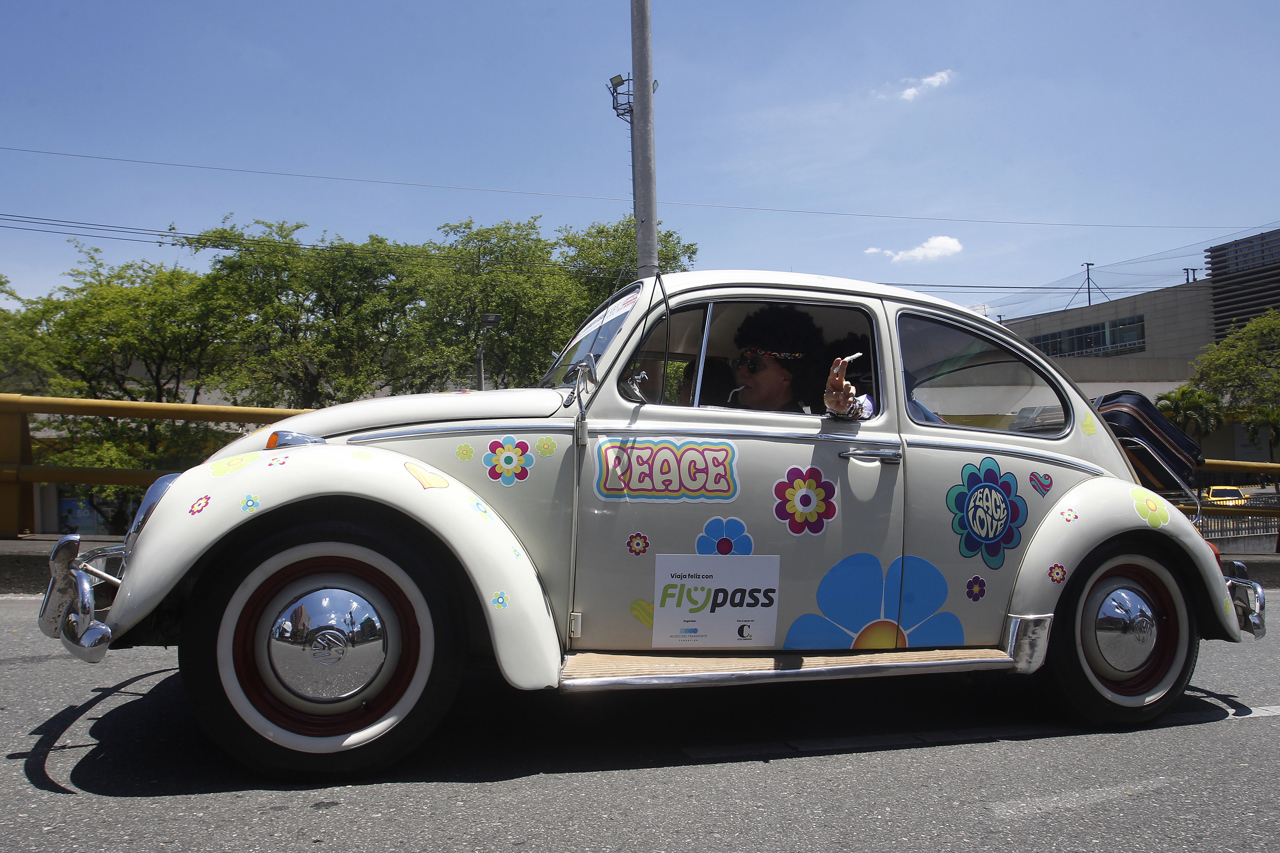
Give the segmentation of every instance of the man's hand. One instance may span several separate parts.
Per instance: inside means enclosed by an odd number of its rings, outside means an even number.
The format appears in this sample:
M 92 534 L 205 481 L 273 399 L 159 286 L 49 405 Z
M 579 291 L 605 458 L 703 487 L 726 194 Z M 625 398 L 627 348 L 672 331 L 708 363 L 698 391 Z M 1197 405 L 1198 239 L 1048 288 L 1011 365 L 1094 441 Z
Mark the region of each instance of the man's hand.
M 836 358 L 833 362 L 828 377 L 824 397 L 824 402 L 827 408 L 838 413 L 844 414 L 852 411 L 856 404 L 857 391 L 855 387 L 845 379 L 849 359 Z

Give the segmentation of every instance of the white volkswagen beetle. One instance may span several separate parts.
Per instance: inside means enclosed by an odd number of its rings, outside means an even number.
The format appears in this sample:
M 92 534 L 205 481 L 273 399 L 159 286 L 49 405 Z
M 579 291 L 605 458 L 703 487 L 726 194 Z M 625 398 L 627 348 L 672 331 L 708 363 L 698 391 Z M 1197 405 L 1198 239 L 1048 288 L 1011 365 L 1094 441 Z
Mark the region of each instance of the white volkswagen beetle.
M 153 485 L 122 547 L 79 556 L 76 536 L 57 544 L 39 624 L 82 660 L 99 661 L 109 648 L 176 643 L 191 710 L 226 750 L 259 769 L 361 772 L 388 765 L 424 739 L 448 707 L 468 656 L 487 653 L 514 688 L 570 691 L 731 684 L 984 669 L 1028 674 L 1048 666 L 1074 707 L 1093 722 L 1139 722 L 1161 713 L 1180 697 L 1193 672 L 1200 640 L 1263 635 L 1263 596 L 1237 563 L 1224 568 L 1190 522 L 1160 496 L 1141 487 L 1115 438 L 1089 402 L 1046 358 L 998 325 L 946 302 L 885 286 L 819 276 L 753 272 L 692 272 L 641 281 L 622 289 L 586 320 L 538 388 L 373 399 L 304 414 L 239 439 L 198 467 Z

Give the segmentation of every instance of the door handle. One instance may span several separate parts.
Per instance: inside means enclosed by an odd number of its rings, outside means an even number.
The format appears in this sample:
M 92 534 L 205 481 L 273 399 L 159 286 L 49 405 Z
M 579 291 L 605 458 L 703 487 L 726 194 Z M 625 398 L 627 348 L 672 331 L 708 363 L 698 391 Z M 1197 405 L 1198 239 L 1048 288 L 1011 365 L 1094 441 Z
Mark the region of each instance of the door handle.
M 838 453 L 841 458 L 865 460 L 878 460 L 883 464 L 900 464 L 902 460 L 902 453 L 900 449 L 852 449 Z

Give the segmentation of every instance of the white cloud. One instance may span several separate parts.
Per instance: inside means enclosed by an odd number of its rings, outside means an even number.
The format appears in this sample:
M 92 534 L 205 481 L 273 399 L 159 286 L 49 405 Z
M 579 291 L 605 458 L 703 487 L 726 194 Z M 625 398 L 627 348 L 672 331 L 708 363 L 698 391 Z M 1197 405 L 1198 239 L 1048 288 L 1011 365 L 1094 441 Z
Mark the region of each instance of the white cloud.
M 925 78 L 916 85 L 910 87 L 901 92 L 899 97 L 905 100 L 912 101 L 919 95 L 928 90 L 937 88 L 950 82 L 953 72 L 948 69 Z
M 883 254 L 889 256 L 893 262 L 906 261 L 918 261 L 935 260 L 957 254 L 963 250 L 963 246 L 958 239 L 948 236 L 933 236 L 915 248 L 899 252 L 872 247 L 864 250 L 864 254 Z

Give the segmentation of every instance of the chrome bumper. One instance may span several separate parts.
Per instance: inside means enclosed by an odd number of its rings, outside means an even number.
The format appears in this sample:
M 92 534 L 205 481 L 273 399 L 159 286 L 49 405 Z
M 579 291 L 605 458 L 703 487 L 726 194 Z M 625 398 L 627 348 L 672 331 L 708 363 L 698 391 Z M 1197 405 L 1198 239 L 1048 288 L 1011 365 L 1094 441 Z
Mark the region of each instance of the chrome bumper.
M 104 569 L 111 557 L 124 557 L 124 545 L 111 546 L 79 554 L 80 539 L 79 535 L 68 535 L 59 540 L 49 556 L 51 579 L 39 612 L 38 623 L 42 632 L 51 638 L 60 638 L 67 650 L 80 659 L 92 663 L 100 662 L 104 657 L 111 639 L 111 628 L 96 619 L 94 585 L 103 582 L 118 586 L 121 580 Z
M 1241 563 L 1232 561 L 1223 564 L 1224 578 L 1236 615 L 1240 630 L 1250 632 L 1255 639 L 1260 639 L 1266 635 L 1265 618 L 1265 595 L 1261 585 L 1248 580 L 1247 568 Z

